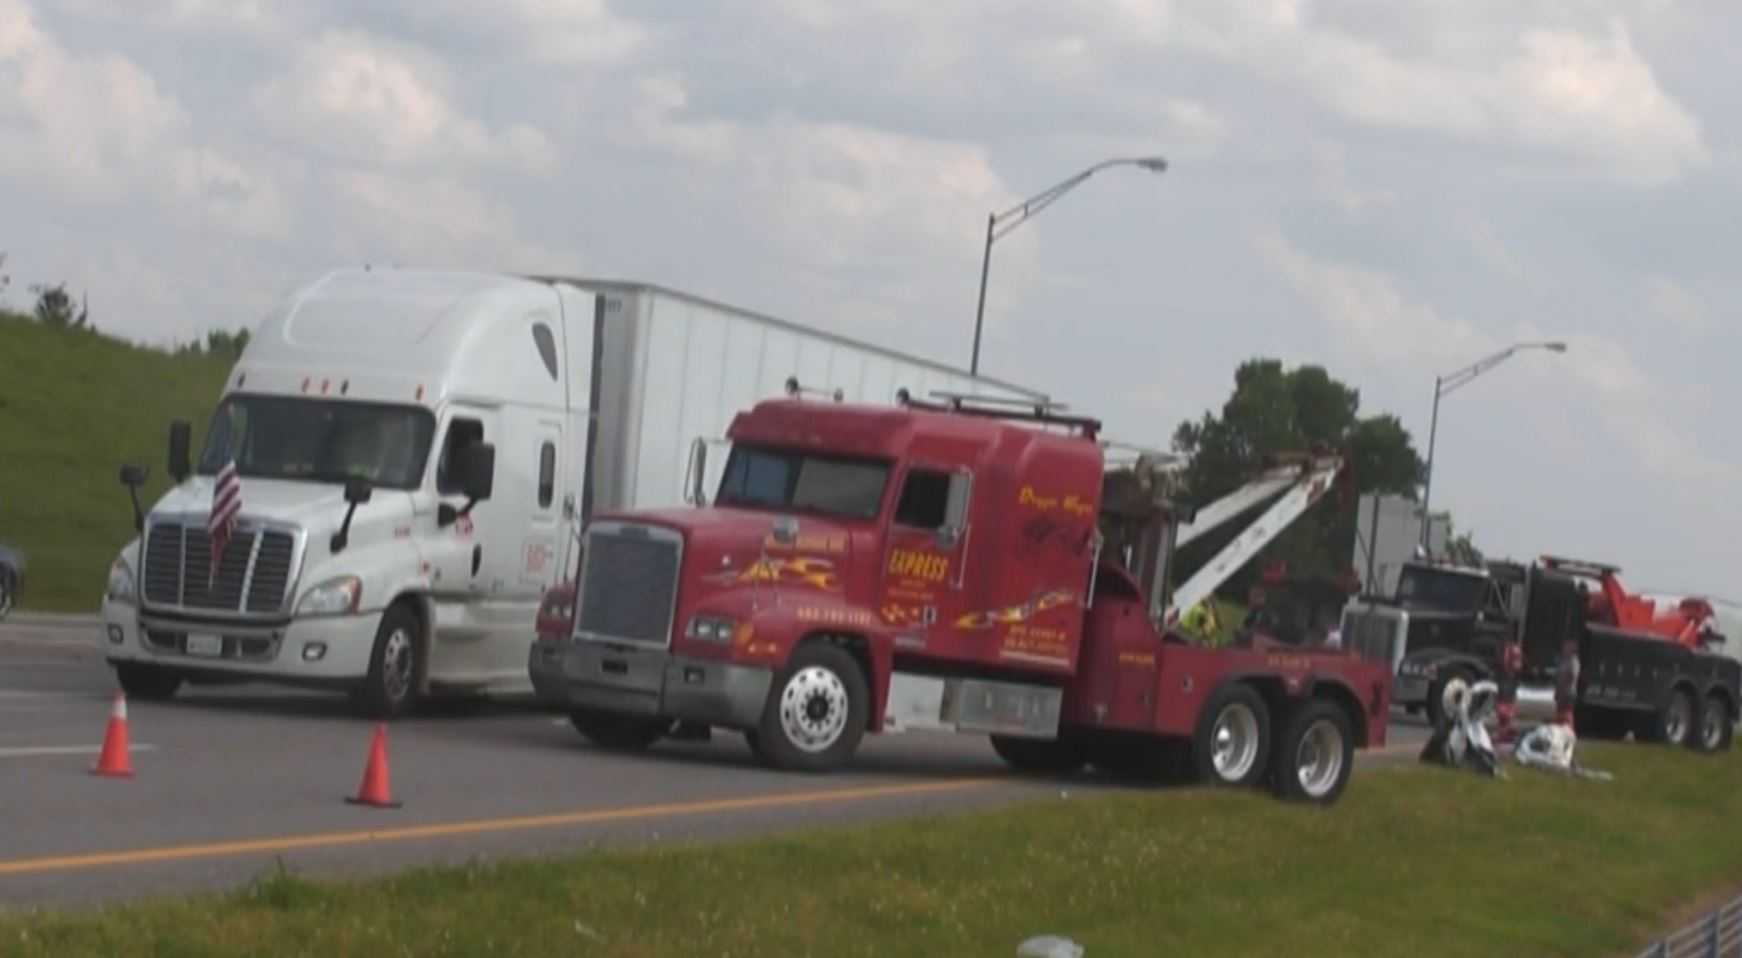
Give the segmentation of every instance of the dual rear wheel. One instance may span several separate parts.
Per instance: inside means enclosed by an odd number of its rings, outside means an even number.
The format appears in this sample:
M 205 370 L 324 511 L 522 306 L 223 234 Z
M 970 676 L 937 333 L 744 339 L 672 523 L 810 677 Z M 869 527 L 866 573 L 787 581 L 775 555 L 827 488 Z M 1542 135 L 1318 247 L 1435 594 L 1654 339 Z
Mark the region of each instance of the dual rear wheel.
M 1026 739 L 992 735 L 992 747 L 1005 762 L 1019 771 L 1045 775 L 1070 774 L 1089 764 L 1113 776 L 1152 782 L 1205 782 L 1217 787 L 1256 787 L 1267 784 L 1279 798 L 1313 804 L 1332 804 L 1340 797 L 1353 771 L 1355 732 L 1349 712 L 1335 701 L 1314 697 L 1298 700 L 1274 715 L 1263 695 L 1250 685 L 1235 683 L 1222 687 L 1206 705 L 1191 740 L 1097 730 L 1064 730 L 1058 739 Z
M 1207 703 L 1194 738 L 1192 751 L 1200 779 L 1220 787 L 1253 787 L 1265 782 L 1279 798 L 1313 804 L 1332 804 L 1340 797 L 1353 771 L 1354 727 L 1346 708 L 1326 698 L 1310 697 L 1294 701 L 1274 716 L 1263 696 L 1253 686 L 1237 683 L 1222 687 Z

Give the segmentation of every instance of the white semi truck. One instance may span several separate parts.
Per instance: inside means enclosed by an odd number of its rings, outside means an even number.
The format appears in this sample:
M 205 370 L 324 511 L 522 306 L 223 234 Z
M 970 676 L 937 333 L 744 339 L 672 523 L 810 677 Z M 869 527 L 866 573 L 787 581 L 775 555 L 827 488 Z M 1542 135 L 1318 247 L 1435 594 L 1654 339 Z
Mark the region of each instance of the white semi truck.
M 169 471 L 176 485 L 146 510 L 138 499 L 144 466 L 123 466 L 138 534 L 114 559 L 102 604 L 104 653 L 128 696 L 166 699 L 185 682 L 253 680 L 347 691 L 373 716 L 396 716 L 430 693 L 530 693 L 526 662 L 541 595 L 574 568 L 576 531 L 595 510 L 677 505 L 694 489 L 712 488 L 726 457 L 708 454 L 708 439 L 723 436 L 734 413 L 768 397 L 806 388 L 857 401 L 891 403 L 902 388 L 917 396 L 943 390 L 1030 401 L 1044 395 L 907 355 L 646 284 L 463 272 L 357 269 L 329 273 L 291 296 L 260 324 L 228 378 L 197 456 L 186 421 L 169 425 Z M 241 507 L 218 562 L 212 563 L 214 488 L 233 463 Z

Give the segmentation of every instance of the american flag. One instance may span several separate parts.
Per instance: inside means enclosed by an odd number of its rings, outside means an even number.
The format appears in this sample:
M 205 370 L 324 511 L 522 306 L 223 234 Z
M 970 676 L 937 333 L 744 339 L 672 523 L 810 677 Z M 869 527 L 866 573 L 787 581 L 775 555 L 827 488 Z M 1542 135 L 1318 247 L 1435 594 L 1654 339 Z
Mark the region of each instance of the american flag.
M 214 486 L 212 506 L 207 525 L 207 530 L 210 543 L 210 564 L 208 586 L 214 581 L 225 549 L 236 526 L 241 508 L 241 490 L 237 468 L 233 458 L 218 472 Z

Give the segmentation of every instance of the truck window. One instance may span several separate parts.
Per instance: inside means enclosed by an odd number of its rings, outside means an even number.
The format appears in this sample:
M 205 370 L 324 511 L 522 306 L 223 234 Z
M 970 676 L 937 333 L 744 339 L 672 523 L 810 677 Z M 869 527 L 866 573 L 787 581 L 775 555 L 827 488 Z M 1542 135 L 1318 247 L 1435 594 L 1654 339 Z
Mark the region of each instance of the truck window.
M 542 444 L 540 455 L 538 496 L 539 508 L 548 510 L 554 498 L 554 486 L 556 451 L 554 443 L 547 441 Z
M 475 419 L 455 418 L 450 423 L 437 470 L 437 492 L 444 495 L 457 495 L 463 492 L 457 477 L 452 474 L 452 464 L 455 453 L 464 446 L 484 440 L 483 424 Z
M 875 517 L 880 509 L 889 469 L 886 463 L 737 445 L 731 452 L 721 483 L 716 505 L 787 510 L 866 520 Z
M 434 430 L 434 418 L 426 411 L 415 407 L 299 397 L 232 394 L 216 409 L 198 465 L 199 475 L 213 476 L 233 457 L 241 476 L 251 478 L 336 483 L 355 476 L 368 479 L 379 488 L 415 489 L 425 468 Z
M 951 478 L 948 473 L 927 469 L 914 468 L 908 472 L 897 508 L 894 521 L 900 525 L 918 529 L 933 530 L 941 528 L 947 519 Z

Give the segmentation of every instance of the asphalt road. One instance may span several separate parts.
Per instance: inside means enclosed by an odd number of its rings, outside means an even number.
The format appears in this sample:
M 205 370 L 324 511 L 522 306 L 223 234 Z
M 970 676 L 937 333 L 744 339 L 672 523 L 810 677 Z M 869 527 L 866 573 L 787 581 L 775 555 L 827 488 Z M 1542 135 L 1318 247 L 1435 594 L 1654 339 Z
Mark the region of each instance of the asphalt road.
M 185 689 L 170 703 L 127 702 L 133 779 L 91 776 L 116 690 L 89 620 L 18 617 L 0 627 L 0 907 L 73 906 L 235 887 L 277 865 L 319 876 L 364 875 L 411 865 L 572 851 L 603 843 L 732 838 L 789 828 L 928 813 L 1112 788 L 1095 780 L 1047 783 L 1013 778 L 981 737 L 926 735 L 869 738 L 853 769 L 823 777 L 774 773 L 753 765 L 740 736 L 719 734 L 711 743 L 669 743 L 643 755 L 614 755 L 591 748 L 560 718 L 517 703 L 481 703 L 391 724 L 387 744 L 392 795 L 402 807 L 386 809 L 353 805 L 375 724 L 351 715 L 342 697 L 253 686 Z M 1392 724 L 1390 754 L 1363 754 L 1360 765 L 1414 754 L 1426 735 L 1421 725 L 1400 718 Z

